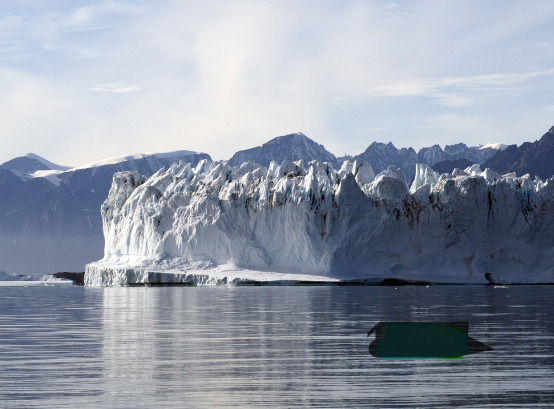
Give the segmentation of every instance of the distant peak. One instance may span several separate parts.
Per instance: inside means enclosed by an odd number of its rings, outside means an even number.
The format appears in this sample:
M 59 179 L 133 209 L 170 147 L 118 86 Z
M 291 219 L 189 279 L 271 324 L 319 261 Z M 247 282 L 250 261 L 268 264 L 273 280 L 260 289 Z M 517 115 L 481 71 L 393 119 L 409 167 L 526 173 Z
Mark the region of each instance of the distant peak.
M 307 136 L 300 132 L 298 132 L 288 135 L 288 136 L 293 138 L 294 139 L 310 139 Z
M 176 160 L 182 157 L 193 155 L 201 154 L 201 152 L 192 151 L 184 150 L 176 150 L 178 151 L 151 152 L 131 154 L 114 157 L 107 158 L 102 160 L 93 162 L 80 166 L 74 169 L 83 169 L 107 165 L 113 165 L 118 163 L 141 159 L 154 157 L 158 159 L 174 159 Z
M 288 134 L 290 135 L 286 135 L 284 136 L 291 137 L 296 137 L 305 138 L 309 139 L 306 135 L 301 132 L 295 132 L 297 133 Z
M 23 156 L 23 157 L 27 157 L 38 161 L 47 166 L 49 169 L 54 170 L 67 170 L 72 168 L 69 166 L 65 166 L 59 165 L 49 161 L 42 157 L 33 153 L 28 153 L 24 155 Z
M 272 144 L 280 141 L 287 140 L 292 140 L 299 139 L 310 140 L 311 142 L 311 139 L 301 132 L 296 132 L 298 133 L 293 133 L 276 137 L 265 143 L 264 145 L 268 144 Z
M 40 156 L 33 153 L 27 153 L 22 157 L 27 157 L 41 161 L 44 161 L 45 159 L 41 157 Z

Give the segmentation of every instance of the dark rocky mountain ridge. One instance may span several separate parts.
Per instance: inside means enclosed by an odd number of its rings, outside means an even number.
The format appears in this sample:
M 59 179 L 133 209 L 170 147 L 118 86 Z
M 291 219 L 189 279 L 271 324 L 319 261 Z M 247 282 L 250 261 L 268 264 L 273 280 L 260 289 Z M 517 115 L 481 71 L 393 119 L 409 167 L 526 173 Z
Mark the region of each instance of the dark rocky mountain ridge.
M 268 167 L 272 159 L 279 163 L 286 159 L 297 160 L 301 159 L 307 162 L 314 160 L 330 163 L 338 169 L 344 160 L 355 160 L 368 162 L 377 174 L 392 165 L 400 169 L 406 174 L 407 180 L 414 176 L 416 163 L 424 163 L 431 166 L 438 162 L 446 160 L 468 159 L 474 163 L 482 163 L 497 152 L 492 148 L 468 147 L 463 143 L 445 146 L 444 150 L 438 145 L 420 149 L 418 153 L 412 148 L 396 148 L 391 141 L 387 144 L 378 142 L 372 142 L 363 153 L 352 157 L 348 155 L 338 158 L 330 152 L 326 150 L 324 146 L 317 143 L 301 133 L 297 133 L 274 138 L 261 146 L 236 152 L 228 162 L 233 166 L 237 166 L 246 161 L 253 161 Z
M 554 175 L 554 125 L 538 140 L 534 142 L 526 142 L 519 146 L 515 145 L 510 145 L 504 151 L 499 152 L 484 163 L 483 168 L 489 168 L 501 174 L 516 172 L 517 175 L 523 175 L 529 173 L 532 178 L 537 176 L 544 180 Z
M 260 146 L 253 148 L 236 152 L 229 161 L 231 166 L 240 166 L 243 162 L 252 161 L 268 167 L 272 160 L 281 163 L 285 160 L 289 160 L 296 161 L 301 159 L 307 162 L 314 160 L 331 163 L 335 166 L 338 164 L 335 155 L 326 150 L 323 145 L 317 143 L 300 132 L 274 138 Z
M 390 142 L 387 144 L 377 142 L 373 142 L 364 152 L 354 157 L 355 160 L 368 162 L 372 167 L 376 174 L 388 168 L 389 165 L 392 165 L 403 170 L 408 180 L 413 176 L 415 170 L 415 166 L 417 162 L 417 152 L 412 148 L 404 148 L 398 149 Z
M 431 168 L 440 174 L 447 173 L 452 173 L 453 169 L 457 168 L 463 170 L 475 164 L 475 163 L 469 160 L 464 158 L 453 160 L 447 160 L 436 163 Z

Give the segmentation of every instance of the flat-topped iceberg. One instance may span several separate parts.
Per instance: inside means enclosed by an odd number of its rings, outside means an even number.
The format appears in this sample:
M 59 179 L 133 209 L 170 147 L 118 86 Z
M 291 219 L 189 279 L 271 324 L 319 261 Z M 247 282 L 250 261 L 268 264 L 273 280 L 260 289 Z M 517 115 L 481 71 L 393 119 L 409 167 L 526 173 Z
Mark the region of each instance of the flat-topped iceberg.
M 40 275 L 42 274 L 34 275 L 19 275 L 11 274 L 0 270 L 0 287 L 11 286 L 73 286 L 74 282 L 71 280 L 56 277 L 52 275 Z
M 478 165 L 440 175 L 425 165 L 417 164 L 414 182 L 408 188 L 403 171 L 390 167 L 376 176 L 369 163 L 345 161 L 338 172 L 328 163 L 296 161 L 272 162 L 268 168 L 252 162 L 245 162 L 239 167 L 232 167 L 228 163 L 203 160 L 195 167 L 182 162 L 173 164 L 165 173 L 161 170 L 148 179 L 135 172 L 116 173 L 107 199 L 101 209 L 105 241 L 105 259 L 87 266 L 85 280 L 88 285 L 120 285 L 155 273 L 187 274 L 200 277 L 213 275 L 226 281 L 223 266 L 233 265 L 233 278 L 241 277 L 241 271 L 294 274 L 332 281 L 396 279 L 448 283 L 531 283 L 554 282 L 554 180 L 531 180 L 529 176 L 500 175 L 488 169 L 481 171 Z M 203 277 L 190 283 L 211 283 Z M 146 283 L 149 279 L 139 279 L 137 283 Z

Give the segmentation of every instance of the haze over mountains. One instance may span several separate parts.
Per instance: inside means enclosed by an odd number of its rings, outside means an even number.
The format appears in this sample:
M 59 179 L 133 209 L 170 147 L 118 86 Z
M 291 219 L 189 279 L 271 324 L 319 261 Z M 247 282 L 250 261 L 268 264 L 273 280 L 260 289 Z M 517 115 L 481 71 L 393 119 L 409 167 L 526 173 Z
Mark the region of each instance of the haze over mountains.
M 210 159 L 208 154 L 185 151 L 179 151 L 166 154 L 139 155 L 112 159 L 71 169 L 53 164 L 36 155 L 30 154 L 12 160 L 0 165 L 0 270 L 25 274 L 65 271 L 82 271 L 85 263 L 101 257 L 103 253 L 103 240 L 100 207 L 108 195 L 114 172 L 133 169 L 144 175 L 152 175 L 161 168 L 170 166 L 173 162 L 181 160 L 195 164 L 202 159 Z
M 85 264 L 102 258 L 104 242 L 100 212 L 100 207 L 108 195 L 114 173 L 121 171 L 135 171 L 149 177 L 161 168 L 167 169 L 173 162 L 181 160 L 194 166 L 202 159 L 212 160 L 208 154 L 188 151 L 176 151 L 167 153 L 143 154 L 108 159 L 74 168 L 55 164 L 37 155 L 30 154 L 10 160 L 0 165 L 0 270 L 23 274 L 52 273 L 62 271 L 83 271 Z M 514 145 L 502 150 L 506 146 L 499 144 L 468 148 L 465 144 L 448 145 L 443 149 L 438 145 L 420 149 L 418 153 L 412 148 L 397 148 L 391 143 L 372 142 L 364 152 L 350 159 L 369 162 L 376 174 L 392 165 L 402 170 L 409 181 L 414 174 L 416 163 L 423 163 L 451 173 L 453 164 L 479 163 L 501 174 L 514 171 L 520 174 L 531 173 L 545 179 L 554 173 L 554 132 L 552 127 L 540 141 L 524 144 L 519 148 Z M 330 163 L 338 170 L 341 166 L 343 158 L 339 158 L 300 132 L 275 138 L 258 147 L 236 152 L 229 160 L 231 166 L 236 166 L 246 161 L 256 162 L 267 167 L 272 160 L 280 163 L 284 160 L 303 160 L 306 164 L 313 160 Z

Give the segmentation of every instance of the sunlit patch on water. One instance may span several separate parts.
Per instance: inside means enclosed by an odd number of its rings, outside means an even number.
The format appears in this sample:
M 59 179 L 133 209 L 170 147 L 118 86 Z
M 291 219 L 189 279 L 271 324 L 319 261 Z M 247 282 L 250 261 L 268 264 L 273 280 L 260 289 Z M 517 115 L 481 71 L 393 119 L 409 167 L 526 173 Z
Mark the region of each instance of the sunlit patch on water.
M 189 407 L 209 408 L 232 407 L 423 407 L 552 407 L 554 403 L 554 286 L 515 286 L 499 291 L 490 286 L 434 286 L 430 287 L 400 287 L 207 287 L 61 288 L 0 288 L 0 407 L 15 408 L 114 408 Z M 369 355 L 367 331 L 380 321 L 468 321 L 472 335 L 495 350 L 466 356 L 461 360 L 381 360 Z

